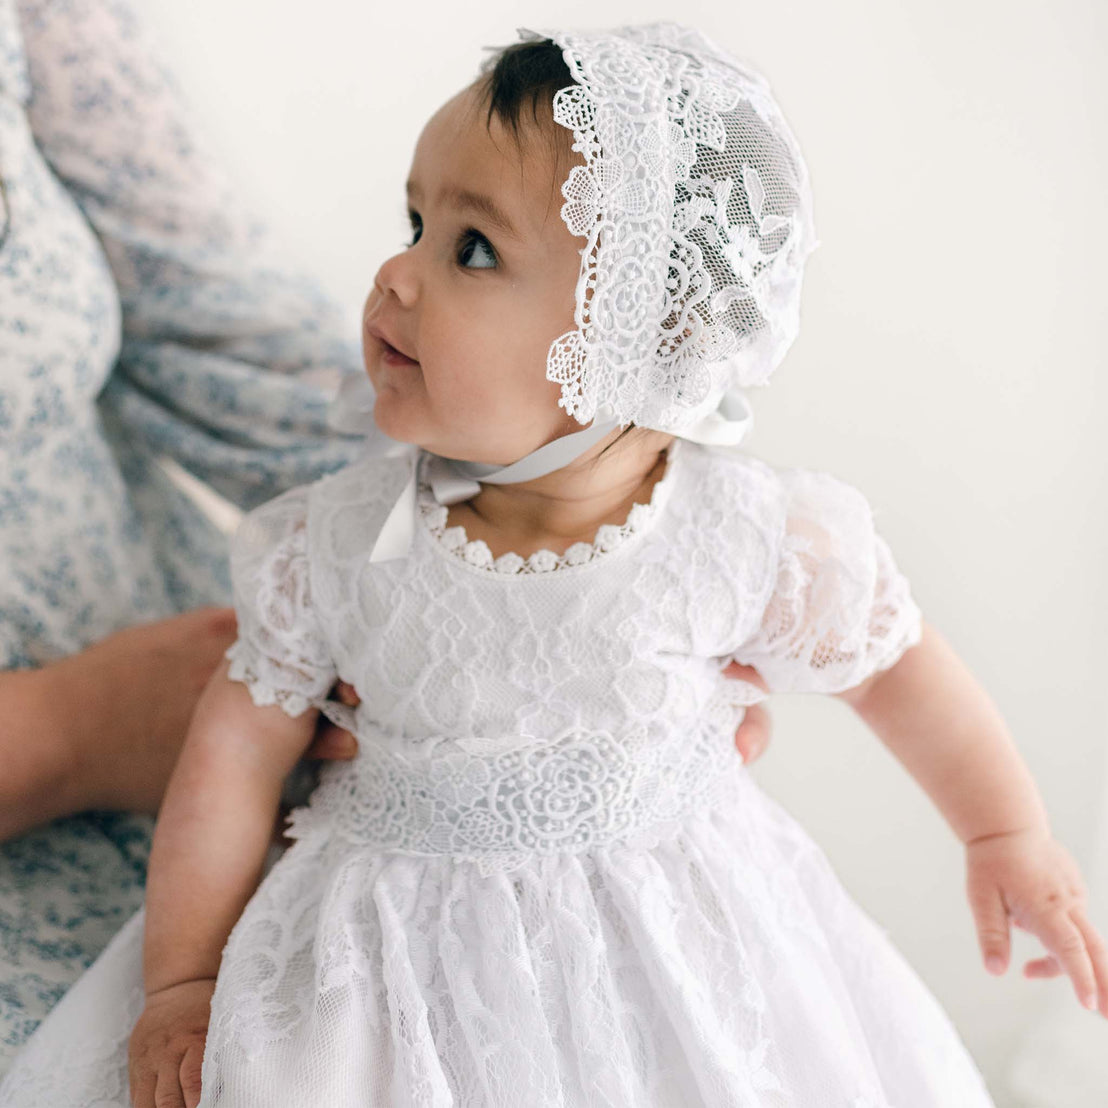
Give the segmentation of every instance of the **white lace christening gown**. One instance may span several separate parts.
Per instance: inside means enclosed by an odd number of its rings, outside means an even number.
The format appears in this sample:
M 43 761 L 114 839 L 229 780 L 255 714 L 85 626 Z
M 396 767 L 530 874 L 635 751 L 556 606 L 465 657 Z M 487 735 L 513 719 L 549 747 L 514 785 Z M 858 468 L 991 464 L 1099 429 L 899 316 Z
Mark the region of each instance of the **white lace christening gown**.
M 824 473 L 782 469 L 676 439 L 650 501 L 566 552 L 492 558 L 486 545 L 451 527 L 420 478 L 415 541 L 408 559 L 370 565 L 367 553 L 409 473 L 406 457 L 366 459 L 250 511 L 234 539 L 232 569 L 239 622 L 232 672 L 262 704 L 280 703 L 292 715 L 323 701 L 337 676 L 356 685 L 363 702 L 355 711 L 327 710 L 357 729 L 359 757 L 326 765 L 308 806 L 293 811 L 290 849 L 274 862 L 229 937 L 216 984 L 203 1063 L 203 1108 L 993 1108 L 982 1077 L 941 1006 L 881 929 L 844 891 L 821 848 L 755 784 L 733 745 L 738 721 L 761 691 L 720 675 L 732 658 L 756 666 L 772 690 L 837 692 L 890 665 L 921 636 L 921 616 L 860 491 Z M 0 1092 L 3 1108 L 127 1108 L 127 1039 L 143 1005 L 140 911 L 29 1038 Z

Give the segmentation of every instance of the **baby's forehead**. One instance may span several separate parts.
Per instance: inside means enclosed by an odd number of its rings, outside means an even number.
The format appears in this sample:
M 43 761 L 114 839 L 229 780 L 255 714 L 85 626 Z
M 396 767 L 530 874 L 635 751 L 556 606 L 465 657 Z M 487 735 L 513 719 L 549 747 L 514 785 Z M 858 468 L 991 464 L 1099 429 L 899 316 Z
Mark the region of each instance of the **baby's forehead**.
M 416 143 L 407 182 L 410 196 L 426 203 L 439 197 L 456 200 L 459 194 L 485 195 L 524 225 L 518 229 L 538 231 L 549 222 L 550 214 L 557 216 L 563 201 L 561 187 L 576 159 L 572 152 L 572 133 L 549 118 L 532 119 L 530 111 L 523 112 L 516 129 L 485 109 L 471 86 L 454 95 L 429 117 Z

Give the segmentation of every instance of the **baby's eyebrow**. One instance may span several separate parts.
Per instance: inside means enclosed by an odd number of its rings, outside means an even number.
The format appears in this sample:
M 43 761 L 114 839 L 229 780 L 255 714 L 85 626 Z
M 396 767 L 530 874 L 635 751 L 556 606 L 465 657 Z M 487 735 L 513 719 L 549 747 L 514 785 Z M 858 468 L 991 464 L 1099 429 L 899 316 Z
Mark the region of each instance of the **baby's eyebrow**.
M 503 233 L 520 241 L 521 236 L 505 213 L 489 196 L 458 186 L 449 186 L 442 190 L 441 198 L 444 202 L 453 204 L 457 208 L 473 210 L 483 215 Z M 420 191 L 418 186 L 409 181 L 405 185 L 407 195 L 412 198 L 416 198 Z

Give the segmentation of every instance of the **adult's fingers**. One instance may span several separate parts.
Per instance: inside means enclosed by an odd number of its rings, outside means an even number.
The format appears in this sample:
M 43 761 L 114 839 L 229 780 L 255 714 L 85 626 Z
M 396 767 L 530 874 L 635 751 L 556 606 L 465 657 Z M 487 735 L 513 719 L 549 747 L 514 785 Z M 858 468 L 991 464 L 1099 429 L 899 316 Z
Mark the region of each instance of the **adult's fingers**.
M 720 671 L 724 676 L 735 679 L 745 681 L 756 686 L 766 692 L 770 691 L 764 680 L 754 667 L 733 661 Z
M 352 707 L 357 706 L 361 701 L 353 685 L 340 680 L 336 683 L 335 692 L 340 702 L 345 705 Z
M 358 754 L 358 744 L 355 737 L 330 721 L 321 724 L 315 736 L 303 756 L 308 759 L 352 759 Z
M 736 732 L 735 743 L 745 763 L 749 764 L 763 753 L 770 739 L 771 721 L 768 712 L 761 705 L 755 704 L 747 706 L 742 720 Z

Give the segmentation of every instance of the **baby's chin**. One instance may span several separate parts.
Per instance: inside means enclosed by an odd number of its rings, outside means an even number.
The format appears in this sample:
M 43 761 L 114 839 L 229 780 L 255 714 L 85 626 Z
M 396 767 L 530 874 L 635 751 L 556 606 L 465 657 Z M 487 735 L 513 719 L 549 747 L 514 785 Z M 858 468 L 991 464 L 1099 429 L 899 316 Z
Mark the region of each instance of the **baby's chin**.
M 416 421 L 409 418 L 404 401 L 395 395 L 394 389 L 374 381 L 375 400 L 373 410 L 373 419 L 379 431 L 396 441 L 421 445 L 419 428 Z
M 419 447 L 430 453 L 455 460 L 501 466 L 512 464 L 536 450 L 551 438 L 536 438 L 534 442 L 520 440 L 518 427 L 484 425 L 461 413 L 456 421 L 462 429 L 457 433 L 433 425 L 418 412 L 419 400 L 406 394 L 403 389 L 382 382 L 373 410 L 373 417 L 378 430 L 391 439 Z
M 379 392 L 373 411 L 374 420 L 378 429 L 390 439 L 419 447 L 429 453 L 461 460 L 461 455 L 451 452 L 454 447 L 465 449 L 463 445 L 453 443 L 427 426 L 426 421 L 418 418 L 413 411 L 411 406 L 386 387 Z

